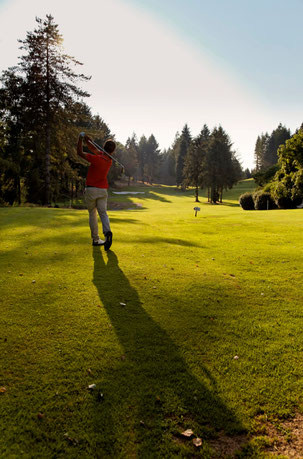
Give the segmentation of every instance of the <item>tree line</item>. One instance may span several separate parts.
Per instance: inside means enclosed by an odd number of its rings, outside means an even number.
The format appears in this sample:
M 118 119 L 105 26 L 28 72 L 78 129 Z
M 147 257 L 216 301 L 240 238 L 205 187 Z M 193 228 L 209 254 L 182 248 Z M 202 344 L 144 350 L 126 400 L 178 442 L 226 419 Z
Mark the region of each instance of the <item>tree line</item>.
M 31 32 L 27 32 L 25 39 L 19 41 L 22 54 L 17 65 L 2 72 L 0 82 L 0 203 L 18 204 L 28 202 L 49 205 L 65 198 L 77 197 L 84 189 L 87 163 L 76 156 L 75 143 L 79 131 L 85 131 L 101 145 L 108 137 L 115 138 L 109 127 L 99 115 L 93 115 L 88 105 L 84 102 L 90 95 L 79 86 L 91 78 L 77 71 L 82 64 L 74 58 L 64 53 L 62 46 L 63 39 L 51 15 L 47 15 L 45 21 L 36 17 L 37 27 Z M 119 160 L 125 164 L 128 182 L 135 181 L 176 185 L 182 189 L 195 186 L 197 201 L 200 187 L 208 189 L 209 201 L 214 202 L 222 201 L 223 190 L 231 187 L 244 176 L 241 165 L 232 148 L 231 140 L 221 126 L 214 128 L 211 132 L 206 123 L 197 137 L 192 137 L 187 123 L 181 133 L 177 133 L 174 142 L 169 149 L 161 151 L 154 135 L 137 137 L 134 132 L 127 140 L 124 145 L 118 141 L 116 154 Z M 112 186 L 120 177 L 121 171 L 114 166 L 110 170 L 109 181 Z

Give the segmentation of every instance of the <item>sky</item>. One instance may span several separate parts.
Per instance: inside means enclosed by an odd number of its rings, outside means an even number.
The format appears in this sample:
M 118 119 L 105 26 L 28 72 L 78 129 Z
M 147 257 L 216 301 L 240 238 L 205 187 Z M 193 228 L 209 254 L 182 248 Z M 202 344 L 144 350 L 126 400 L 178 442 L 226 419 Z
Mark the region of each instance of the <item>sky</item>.
M 84 64 L 77 70 L 93 78 L 80 86 L 92 95 L 84 101 L 91 107 L 93 114 L 99 114 L 108 125 L 117 140 L 123 143 L 135 132 L 138 138 L 154 134 L 161 149 L 170 148 L 176 135 L 187 123 L 193 136 L 197 136 L 205 123 L 211 129 L 220 124 L 230 136 L 233 146 L 244 168 L 253 168 L 255 141 L 262 132 L 271 132 L 281 123 L 293 132 L 303 123 L 303 65 L 302 60 L 303 38 L 301 19 L 303 15 L 303 0 L 87 0 L 81 3 L 68 0 L 0 0 L 0 71 L 17 64 L 20 54 L 18 39 L 24 39 L 27 31 L 33 31 L 36 25 L 35 17 L 45 18 L 45 14 L 52 14 L 64 39 L 64 51 Z

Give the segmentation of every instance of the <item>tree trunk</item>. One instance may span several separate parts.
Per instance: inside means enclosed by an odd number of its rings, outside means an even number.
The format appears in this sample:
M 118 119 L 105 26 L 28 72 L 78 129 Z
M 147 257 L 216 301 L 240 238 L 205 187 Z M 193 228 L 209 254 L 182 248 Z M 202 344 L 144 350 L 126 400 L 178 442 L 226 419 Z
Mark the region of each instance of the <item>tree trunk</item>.
M 196 186 L 195 193 L 195 202 L 200 202 L 199 199 L 199 195 L 198 192 L 199 194 L 198 187 L 199 186 Z
M 18 175 L 16 179 L 17 183 L 16 186 L 17 184 L 17 191 L 18 205 L 21 205 L 21 189 L 20 176 Z

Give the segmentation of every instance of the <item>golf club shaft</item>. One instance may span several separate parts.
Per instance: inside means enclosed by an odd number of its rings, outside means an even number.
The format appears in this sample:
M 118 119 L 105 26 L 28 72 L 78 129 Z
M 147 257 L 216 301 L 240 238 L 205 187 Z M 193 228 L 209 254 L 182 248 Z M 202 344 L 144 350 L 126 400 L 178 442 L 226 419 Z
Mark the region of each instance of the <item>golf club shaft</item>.
M 118 164 L 123 170 L 125 169 L 124 165 L 123 165 L 114 157 L 107 152 L 95 142 L 94 141 L 90 139 L 91 143 L 103 153 L 105 154 Z

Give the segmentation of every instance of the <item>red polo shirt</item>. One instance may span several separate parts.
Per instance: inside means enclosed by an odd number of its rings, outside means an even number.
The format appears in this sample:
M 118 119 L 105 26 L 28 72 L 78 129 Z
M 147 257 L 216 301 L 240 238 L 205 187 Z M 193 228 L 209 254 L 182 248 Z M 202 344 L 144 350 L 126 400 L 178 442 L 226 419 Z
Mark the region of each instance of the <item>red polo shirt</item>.
M 112 164 L 112 160 L 107 156 L 102 154 L 97 155 L 86 153 L 86 159 L 90 164 L 87 175 L 86 181 L 86 185 L 99 188 L 108 188 L 107 174 Z

